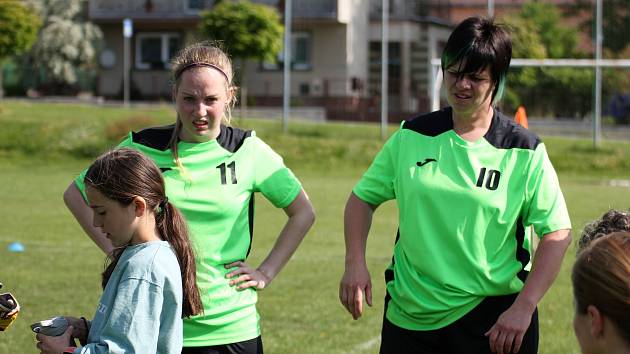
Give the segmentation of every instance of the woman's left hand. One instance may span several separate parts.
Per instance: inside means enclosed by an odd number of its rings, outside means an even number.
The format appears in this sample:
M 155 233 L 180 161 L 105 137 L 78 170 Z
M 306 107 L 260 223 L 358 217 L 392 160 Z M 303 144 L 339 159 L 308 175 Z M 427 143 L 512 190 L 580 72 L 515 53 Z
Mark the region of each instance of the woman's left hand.
M 37 344 L 35 345 L 41 354 L 58 354 L 63 352 L 65 348 L 67 348 L 71 342 L 71 336 L 74 328 L 70 325 L 63 334 L 59 336 L 47 336 L 40 333 L 36 335 Z
M 257 290 L 261 290 L 268 286 L 272 279 L 258 269 L 252 268 L 242 261 L 239 261 L 231 263 L 225 265 L 226 268 L 238 268 L 226 274 L 226 278 L 230 279 L 229 286 L 236 286 L 236 290 L 242 290 L 248 288 L 253 288 Z
M 499 354 L 518 353 L 522 343 L 523 338 L 530 325 L 533 312 L 526 307 L 520 306 L 516 301 L 513 305 L 500 315 L 496 323 L 484 334 L 489 338 L 489 342 L 491 351 Z

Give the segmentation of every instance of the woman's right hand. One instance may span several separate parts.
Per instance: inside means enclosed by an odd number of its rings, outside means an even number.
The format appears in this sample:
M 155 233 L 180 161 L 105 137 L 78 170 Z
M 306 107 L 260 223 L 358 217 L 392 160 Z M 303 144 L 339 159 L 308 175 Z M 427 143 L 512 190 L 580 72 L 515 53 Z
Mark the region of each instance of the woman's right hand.
M 343 306 L 348 310 L 356 321 L 363 313 L 363 299 L 365 298 L 366 303 L 372 307 L 372 289 L 371 279 L 365 259 L 367 238 L 372 221 L 372 217 L 374 210 L 379 206 L 370 204 L 360 199 L 352 192 L 348 199 L 344 213 L 344 235 L 346 247 L 345 266 L 345 272 L 340 282 L 339 291 L 339 298 Z
M 356 264 L 346 264 L 345 271 L 340 283 L 339 290 L 339 298 L 343 306 L 348 310 L 355 320 L 359 319 L 363 312 L 363 299 L 365 298 L 366 303 L 370 306 L 372 306 L 371 278 L 365 262 L 359 262 Z

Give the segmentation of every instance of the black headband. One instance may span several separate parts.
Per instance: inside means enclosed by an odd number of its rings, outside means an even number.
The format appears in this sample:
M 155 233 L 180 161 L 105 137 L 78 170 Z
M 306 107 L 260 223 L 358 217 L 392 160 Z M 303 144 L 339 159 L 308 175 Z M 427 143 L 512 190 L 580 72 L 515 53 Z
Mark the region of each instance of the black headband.
M 229 85 L 230 81 L 225 71 L 218 66 L 213 64 L 200 62 L 195 62 L 186 65 L 179 70 L 177 72 L 175 76 L 175 80 L 178 80 L 182 73 L 187 70 L 191 68 L 198 67 L 207 67 L 212 68 L 220 72 L 225 78 Z

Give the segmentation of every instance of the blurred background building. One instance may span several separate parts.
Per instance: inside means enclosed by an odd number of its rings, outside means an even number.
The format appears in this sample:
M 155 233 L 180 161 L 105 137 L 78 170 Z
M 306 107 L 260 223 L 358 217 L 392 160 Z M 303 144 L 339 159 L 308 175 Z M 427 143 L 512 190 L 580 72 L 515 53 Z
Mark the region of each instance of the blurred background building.
M 452 28 L 463 19 L 475 15 L 487 16 L 491 3 L 494 16 L 514 26 L 515 57 L 536 58 L 592 58 L 594 51 L 592 29 L 594 0 L 550 0 L 543 2 L 517 0 L 389 0 L 388 79 L 389 119 L 392 123 L 429 109 L 433 81 L 431 60 L 439 57 Z M 100 30 L 101 36 L 92 65 L 77 65 L 77 81 L 67 86 L 48 79 L 50 75 L 32 55 L 5 65 L 5 85 L 9 93 L 23 94 L 30 88 L 31 95 L 88 93 L 110 99 L 123 99 L 123 19 L 132 19 L 134 32 L 130 40 L 130 95 L 132 100 L 170 100 L 169 62 L 174 54 L 185 44 L 204 39 L 198 29 L 203 11 L 212 11 L 218 0 L 71 0 L 82 7 L 76 17 L 82 17 Z M 380 113 L 381 81 L 381 0 L 292 0 L 291 57 L 291 107 L 320 107 L 328 120 L 378 121 Z M 525 104 L 532 116 L 583 118 L 591 112 L 592 68 L 575 69 L 513 68 L 509 78 L 507 95 L 502 103 L 508 111 Z M 283 57 L 281 52 L 275 61 L 236 61 L 236 71 L 243 74 L 244 81 L 237 84 L 247 88 L 247 107 L 281 107 L 283 91 Z M 627 2 L 605 2 L 605 58 L 630 57 L 630 29 L 620 25 L 630 21 L 630 9 Z M 630 70 L 612 69 L 605 72 L 605 113 L 630 118 L 628 95 L 630 91 Z M 253 0 L 277 9 L 280 16 L 284 14 L 285 0 Z M 57 0 L 25 0 L 35 3 L 62 3 Z M 629 21 L 614 22 L 622 13 Z M 21 68 L 21 75 L 15 75 L 15 68 Z

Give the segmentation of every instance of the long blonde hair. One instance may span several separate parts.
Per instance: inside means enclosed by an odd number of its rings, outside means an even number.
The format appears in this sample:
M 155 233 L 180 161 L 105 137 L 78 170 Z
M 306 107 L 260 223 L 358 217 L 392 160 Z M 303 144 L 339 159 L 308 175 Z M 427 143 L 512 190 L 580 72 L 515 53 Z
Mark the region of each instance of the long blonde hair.
M 181 50 L 171 61 L 171 77 L 173 88 L 173 99 L 174 101 L 180 84 L 182 73 L 192 68 L 201 67 L 211 67 L 221 72 L 226 79 L 226 86 L 227 102 L 222 120 L 223 124 L 229 125 L 231 120 L 231 110 L 234 106 L 236 102 L 236 94 L 237 88 L 233 83 L 233 67 L 230 59 L 227 55 L 216 42 L 208 41 L 203 41 L 188 46 Z M 179 115 L 175 124 L 175 128 L 169 142 L 169 148 L 171 149 L 173 157 L 180 171 L 184 172 L 183 166 L 178 156 L 177 145 L 179 138 L 179 134 L 182 128 L 182 124 Z

